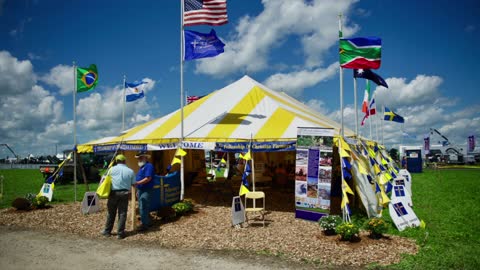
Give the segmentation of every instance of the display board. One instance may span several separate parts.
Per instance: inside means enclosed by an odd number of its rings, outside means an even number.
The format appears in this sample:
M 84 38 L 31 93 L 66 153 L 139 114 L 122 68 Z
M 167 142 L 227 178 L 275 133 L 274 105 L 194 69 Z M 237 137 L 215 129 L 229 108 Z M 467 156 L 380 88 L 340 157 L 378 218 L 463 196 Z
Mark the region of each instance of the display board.
M 313 221 L 317 221 L 324 215 L 328 214 L 330 210 L 330 200 L 332 173 L 333 147 L 333 142 L 334 130 L 323 128 L 305 128 L 299 127 L 297 131 L 297 145 L 296 156 L 295 179 L 295 205 L 296 209 L 295 214 L 296 218 L 299 218 Z
M 39 193 L 39 195 L 47 197 L 49 202 L 53 201 L 52 200 L 53 194 L 53 189 L 51 184 L 45 183 L 44 183 Z
M 243 204 L 241 200 L 240 196 L 234 196 L 232 200 L 232 205 L 231 209 L 232 215 L 232 225 L 234 226 L 242 223 L 245 222 L 245 212 Z
M 416 215 L 413 210 L 408 204 L 408 202 L 404 199 L 399 198 L 395 198 L 390 201 L 389 207 L 389 212 L 392 220 L 399 231 L 403 231 L 406 227 L 415 227 L 420 226 L 420 221 Z
M 82 213 L 85 214 L 89 214 L 98 212 L 100 210 L 99 199 L 97 194 L 95 193 L 97 192 L 85 192 L 84 197 L 82 201 Z

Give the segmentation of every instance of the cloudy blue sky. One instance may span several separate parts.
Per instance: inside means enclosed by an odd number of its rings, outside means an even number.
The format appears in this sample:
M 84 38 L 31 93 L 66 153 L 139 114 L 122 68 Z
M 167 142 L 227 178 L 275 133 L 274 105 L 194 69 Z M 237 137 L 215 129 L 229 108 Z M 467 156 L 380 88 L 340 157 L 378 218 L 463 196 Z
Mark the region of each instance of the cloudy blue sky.
M 185 89 L 189 95 L 202 95 L 223 87 L 246 74 L 276 90 L 285 92 L 333 119 L 339 120 L 338 26 L 337 14 L 344 14 L 344 33 L 345 37 L 364 36 L 379 36 L 383 39 L 382 66 L 378 71 L 390 85 L 390 89 L 376 89 L 377 104 L 392 108 L 406 119 L 405 125 L 385 123 L 385 142 L 389 147 L 401 144 L 421 144 L 423 136 L 431 128 L 436 128 L 453 141 L 463 145 L 468 135 L 480 135 L 480 110 L 477 63 L 480 58 L 480 5 L 474 0 L 457 1 L 453 7 L 451 1 L 421 1 L 367 0 L 363 1 L 297 0 L 228 0 L 229 24 L 214 28 L 226 45 L 224 54 L 219 57 L 189 62 L 185 66 Z M 119 1 L 0 0 L 0 143 L 9 143 L 20 155 L 53 153 L 56 145 L 61 149 L 70 148 L 72 143 L 72 92 L 73 82 L 72 61 L 83 67 L 93 63 L 98 65 L 100 81 L 95 91 L 77 95 L 77 126 L 79 144 L 103 136 L 118 134 L 121 129 L 121 99 L 123 74 L 131 81 L 145 79 L 150 81 L 145 99 L 127 105 L 127 128 L 179 109 L 180 1 Z M 352 77 L 350 70 L 345 70 L 345 123 L 353 129 L 354 123 Z M 209 33 L 210 26 L 195 26 L 187 29 Z M 359 81 L 358 104 L 363 98 L 364 81 Z M 404 138 L 402 128 L 407 133 L 418 138 Z M 360 133 L 368 136 L 370 130 L 361 128 Z M 10 154 L 2 148 L 0 158 Z

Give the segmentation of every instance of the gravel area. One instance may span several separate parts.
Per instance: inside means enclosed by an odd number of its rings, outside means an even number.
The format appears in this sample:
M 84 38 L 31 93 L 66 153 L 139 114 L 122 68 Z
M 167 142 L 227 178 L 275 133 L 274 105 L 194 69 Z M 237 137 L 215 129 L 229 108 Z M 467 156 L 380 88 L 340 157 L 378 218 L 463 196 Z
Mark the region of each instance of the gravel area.
M 366 233 L 362 232 L 361 241 L 354 243 L 340 241 L 338 236 L 323 236 L 317 223 L 294 219 L 294 213 L 290 211 L 270 211 L 266 216 L 266 226 L 253 224 L 242 228 L 232 228 L 231 223 L 231 217 L 230 208 L 225 206 L 197 206 L 194 213 L 169 222 L 164 221 L 153 215 L 153 226 L 147 233 L 137 233 L 129 230 L 127 236 L 121 243 L 143 243 L 157 245 L 161 247 L 206 250 L 241 250 L 258 254 L 262 254 L 281 257 L 288 260 L 311 262 L 318 265 L 349 266 L 362 266 L 372 263 L 377 263 L 383 265 L 399 262 L 403 253 L 412 254 L 417 253 L 417 247 L 413 240 L 390 235 L 377 241 L 367 237 Z M 98 213 L 87 215 L 80 213 L 80 203 L 73 204 L 56 204 L 47 209 L 23 212 L 12 209 L 4 209 L 0 211 L 0 225 L 10 226 L 74 234 L 90 238 L 101 238 L 100 234 L 105 221 L 105 207 Z M 103 207 L 107 201 L 102 200 Z

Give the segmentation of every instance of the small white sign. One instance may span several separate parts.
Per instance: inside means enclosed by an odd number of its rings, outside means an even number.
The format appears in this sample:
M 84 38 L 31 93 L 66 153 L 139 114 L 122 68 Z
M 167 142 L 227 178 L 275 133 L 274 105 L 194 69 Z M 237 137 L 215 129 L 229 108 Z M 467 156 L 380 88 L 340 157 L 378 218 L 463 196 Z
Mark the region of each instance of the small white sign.
M 411 196 L 413 196 L 412 189 L 412 181 L 411 174 L 406 169 L 403 169 L 399 170 L 399 175 L 405 179 L 405 186 L 409 192 Z
M 53 194 L 53 190 L 51 184 L 45 183 L 44 183 L 39 193 L 42 197 L 43 196 L 47 197 L 49 202 L 53 201 L 52 200 Z
M 234 196 L 232 200 L 232 225 L 234 226 L 245 222 L 245 212 L 243 204 L 241 200 L 240 196 Z
M 406 227 L 416 227 L 420 226 L 420 221 L 412 209 L 405 200 L 394 199 L 390 202 L 389 206 L 389 210 L 392 220 L 399 231 L 403 231 Z
M 97 194 L 95 193 L 97 192 L 86 192 L 82 201 L 82 213 L 85 214 L 89 214 L 94 213 L 100 211 L 99 199 Z

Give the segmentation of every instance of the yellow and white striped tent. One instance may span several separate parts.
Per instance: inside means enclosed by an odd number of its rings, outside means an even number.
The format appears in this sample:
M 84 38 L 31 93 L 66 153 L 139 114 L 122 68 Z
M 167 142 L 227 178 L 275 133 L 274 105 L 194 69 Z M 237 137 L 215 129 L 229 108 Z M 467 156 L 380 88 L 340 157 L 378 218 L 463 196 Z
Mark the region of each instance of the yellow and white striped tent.
M 184 141 L 213 143 L 224 142 L 249 142 L 252 138 L 254 142 L 272 142 L 295 141 L 297 137 L 297 127 L 311 127 L 334 128 L 337 134 L 340 128 L 340 124 L 313 110 L 304 104 L 285 94 L 272 90 L 245 75 L 243 78 L 184 107 Z M 109 137 L 83 144 L 78 147 L 79 152 L 92 152 L 94 145 L 103 145 L 123 143 L 128 144 L 143 144 L 154 145 L 172 143 L 177 143 L 181 135 L 181 113 L 180 109 L 162 117 L 137 126 L 116 137 Z M 345 129 L 345 136 L 354 136 L 353 131 Z

